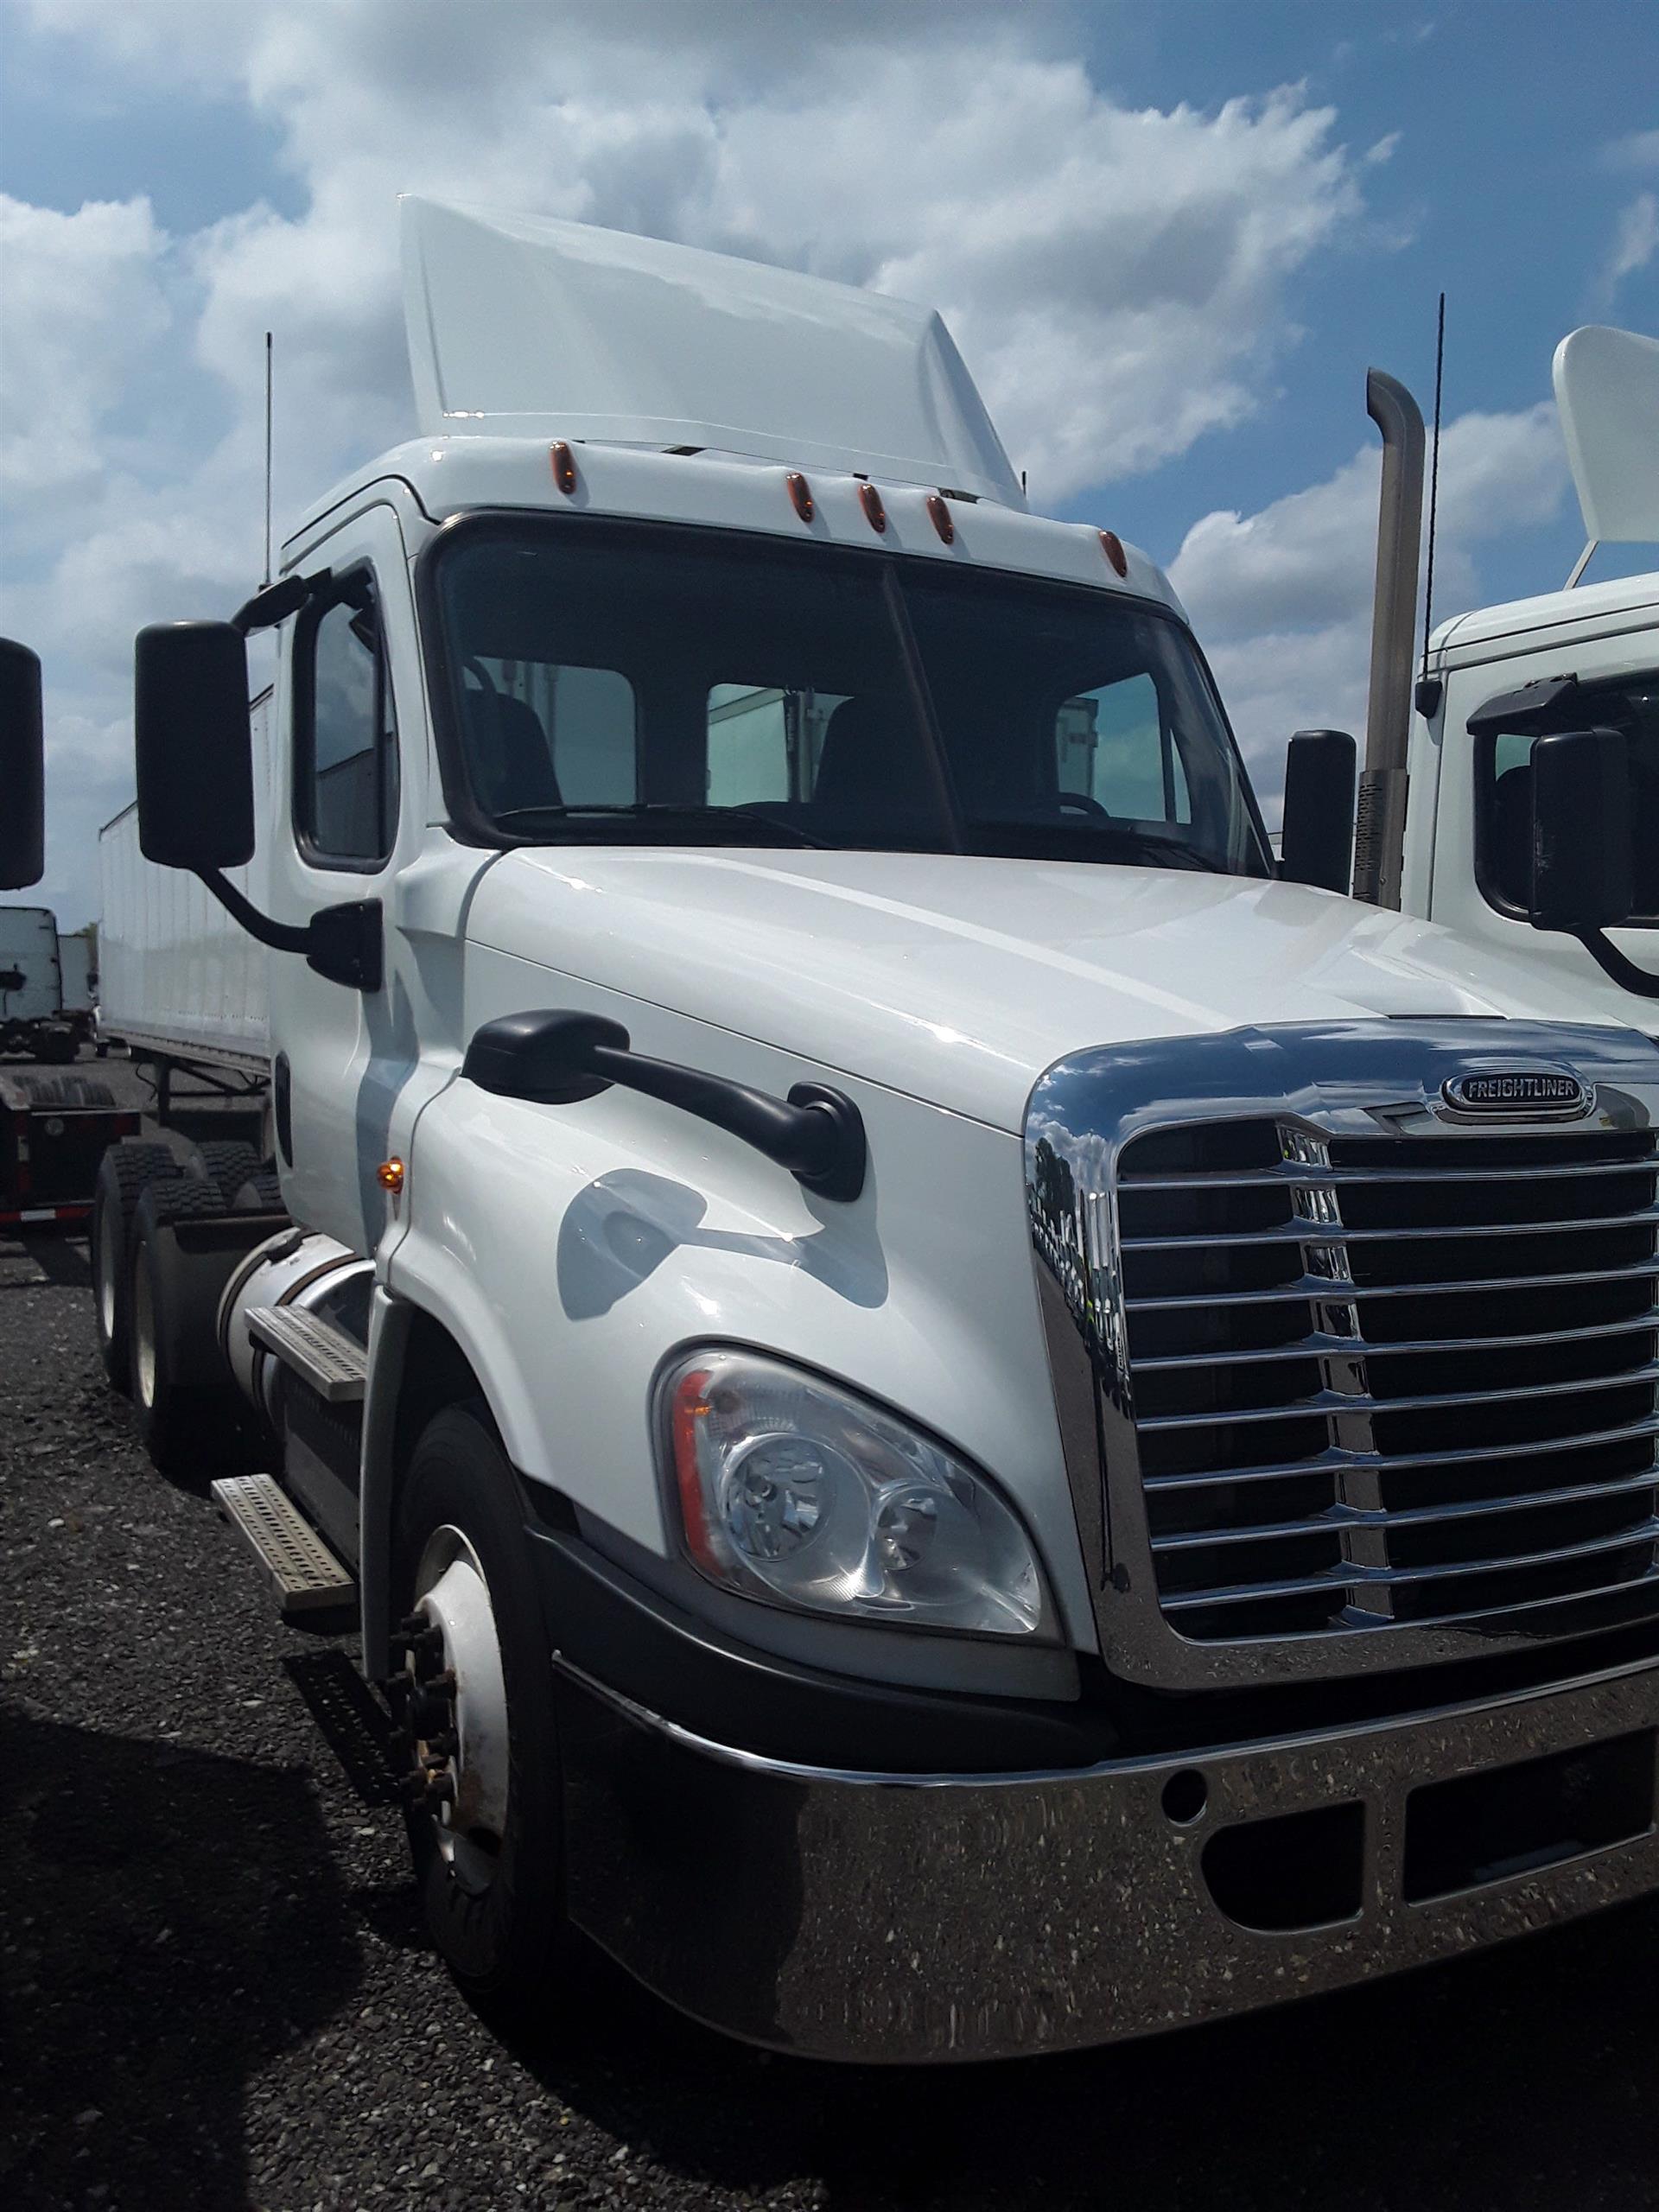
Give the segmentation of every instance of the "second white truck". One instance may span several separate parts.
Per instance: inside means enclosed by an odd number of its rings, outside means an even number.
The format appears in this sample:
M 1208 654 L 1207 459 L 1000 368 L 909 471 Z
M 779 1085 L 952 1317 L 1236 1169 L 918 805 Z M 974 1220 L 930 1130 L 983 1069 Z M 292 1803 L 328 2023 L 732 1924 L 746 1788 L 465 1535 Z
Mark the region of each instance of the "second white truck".
M 237 620 L 157 626 L 138 641 L 138 812 L 106 839 L 105 1011 L 152 1054 L 250 1081 L 270 1150 L 124 1145 L 104 1164 L 94 1237 L 101 1341 L 158 1455 L 209 1468 L 291 1604 L 351 1602 L 397 1724 L 411 1846 L 436 1944 L 470 1992 L 547 2007 L 578 1935 L 691 2014 L 768 2046 L 838 2059 L 946 2061 L 1089 2044 L 1230 2013 L 1443 1957 L 1659 1889 L 1659 1045 L 1539 962 L 1345 899 L 1352 746 L 1330 732 L 1296 741 L 1277 866 L 1202 654 L 1162 575 L 1110 531 L 1035 516 L 938 318 L 895 302 L 640 238 L 414 204 L 407 211 L 408 315 L 423 432 L 320 500 Z M 1576 927 L 1599 890 L 1559 842 L 1542 774 L 1529 899 L 1540 918 Z M 277 680 L 250 728 L 245 639 L 276 630 Z

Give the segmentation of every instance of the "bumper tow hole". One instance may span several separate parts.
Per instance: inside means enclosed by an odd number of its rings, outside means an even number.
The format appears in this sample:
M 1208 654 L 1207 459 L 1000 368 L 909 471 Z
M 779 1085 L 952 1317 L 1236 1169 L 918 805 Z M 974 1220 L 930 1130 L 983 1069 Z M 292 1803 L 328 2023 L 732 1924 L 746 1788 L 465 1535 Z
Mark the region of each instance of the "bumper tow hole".
M 1172 1777 L 1164 1786 L 1161 1800 L 1163 1811 L 1171 1823 L 1182 1827 L 1191 1826 L 1202 1818 L 1208 1803 L 1208 1785 L 1205 1776 L 1198 1770 L 1184 1770 Z

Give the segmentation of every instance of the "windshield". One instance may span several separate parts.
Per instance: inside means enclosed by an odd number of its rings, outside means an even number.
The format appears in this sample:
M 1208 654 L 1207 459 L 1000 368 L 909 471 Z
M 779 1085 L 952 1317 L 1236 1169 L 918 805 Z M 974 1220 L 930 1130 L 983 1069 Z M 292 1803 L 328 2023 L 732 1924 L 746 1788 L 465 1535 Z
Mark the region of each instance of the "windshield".
M 476 827 L 524 842 L 671 842 L 970 853 L 1270 874 L 1254 804 L 1213 690 L 1185 629 L 1157 609 L 1101 591 L 995 574 L 964 574 L 941 563 L 594 520 L 486 524 L 443 546 L 434 585 L 451 708 L 450 751 Z

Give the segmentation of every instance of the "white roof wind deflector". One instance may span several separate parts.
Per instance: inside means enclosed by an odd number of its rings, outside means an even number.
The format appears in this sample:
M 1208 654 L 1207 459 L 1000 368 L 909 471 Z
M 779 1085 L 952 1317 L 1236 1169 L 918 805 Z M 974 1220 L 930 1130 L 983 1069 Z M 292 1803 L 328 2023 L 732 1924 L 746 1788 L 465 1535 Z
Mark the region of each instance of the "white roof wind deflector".
M 402 201 L 405 315 L 421 433 L 430 435 L 530 435 L 719 450 L 966 492 L 1019 509 L 1026 505 L 1017 478 L 955 344 L 937 312 L 876 293 L 712 252 L 563 220 L 452 207 L 407 196 Z
M 1554 358 L 1554 384 L 1563 435 L 1590 544 L 1659 542 L 1659 340 L 1606 327 L 1589 326 L 1575 330 L 1561 341 Z

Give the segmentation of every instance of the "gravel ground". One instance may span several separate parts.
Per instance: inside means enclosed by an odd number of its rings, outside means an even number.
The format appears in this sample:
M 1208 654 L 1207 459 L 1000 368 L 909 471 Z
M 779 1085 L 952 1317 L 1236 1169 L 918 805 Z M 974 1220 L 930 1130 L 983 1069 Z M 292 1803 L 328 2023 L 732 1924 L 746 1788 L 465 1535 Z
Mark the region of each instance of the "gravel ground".
M 1285 2207 L 1344 2202 L 1344 2212 L 1556 2212 L 1659 2206 L 1659 1904 L 1632 1908 L 1479 1960 L 1283 2012 L 1104 2054 L 921 2076 L 818 2069 L 741 2050 L 677 2020 L 595 1963 L 564 1996 L 544 2038 L 507 2045 L 459 2001 L 423 1940 L 396 1811 L 383 1802 L 375 1746 L 355 1720 L 344 1643 L 283 1628 L 257 1574 L 202 1493 L 162 1482 L 136 1448 L 125 1406 L 105 1389 L 92 1347 L 85 1243 L 45 1237 L 0 1247 L 0 2205 L 186 2212 L 308 2212 L 308 2207 L 812 2206 L 853 2211 Z

